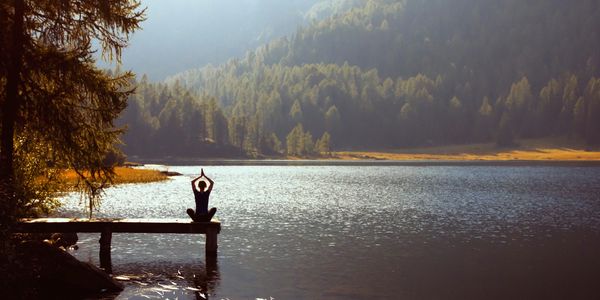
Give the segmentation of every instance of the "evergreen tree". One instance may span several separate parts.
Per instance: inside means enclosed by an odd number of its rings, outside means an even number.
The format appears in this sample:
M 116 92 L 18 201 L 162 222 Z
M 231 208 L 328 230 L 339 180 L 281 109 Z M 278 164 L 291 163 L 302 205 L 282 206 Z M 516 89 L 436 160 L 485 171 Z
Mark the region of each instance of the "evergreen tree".
M 485 96 L 483 100 L 481 105 L 477 113 L 477 117 L 476 125 L 474 129 L 475 141 L 486 141 L 490 139 L 492 135 L 493 126 L 494 126 L 493 122 L 494 112 L 489 97 Z
M 530 108 L 533 102 L 533 97 L 530 84 L 527 78 L 523 77 L 520 81 L 512 85 L 508 96 L 507 96 L 505 104 L 506 110 L 510 117 L 512 123 L 511 126 L 519 130 L 519 133 L 522 133 L 526 135 L 530 135 L 535 127 L 535 125 L 529 122 L 529 118 L 527 118 L 527 112 L 531 111 Z
M 315 144 L 311 133 L 307 131 L 304 135 L 302 139 L 303 141 L 302 145 L 303 147 L 301 151 L 303 155 L 313 155 L 315 152 Z
M 305 154 L 305 142 L 306 144 L 305 133 L 302 124 L 297 124 L 290 132 L 286 137 L 287 153 L 288 155 L 297 156 L 301 156 Z
M 298 123 L 302 122 L 303 120 L 303 112 L 299 101 L 295 100 L 290 110 L 289 115 L 289 116 L 293 122 Z
M 320 139 L 319 138 L 316 144 L 317 151 L 321 154 L 330 155 L 331 151 L 330 139 L 331 139 L 329 132 L 325 132 Z
M 0 4 L 0 36 L 2 40 L 0 48 L 0 84 L 0 104 L 2 115 L 0 154 L 0 180 L 4 188 L 17 192 L 21 183 L 34 178 L 19 178 L 21 162 L 17 163 L 18 159 L 28 157 L 27 153 L 35 152 L 34 145 L 19 145 L 19 141 L 34 140 L 48 151 L 44 156 L 35 158 L 40 172 L 54 166 L 75 169 L 92 200 L 112 177 L 112 166 L 105 166 L 103 162 L 106 154 L 117 151 L 114 146 L 121 131 L 114 126 L 113 121 L 125 107 L 127 97 L 130 93 L 131 73 L 108 74 L 97 69 L 94 65 L 92 39 L 98 40 L 104 57 L 119 59 L 130 33 L 139 28 L 144 15 L 137 1 L 119 0 L 109 2 L 101 1 L 41 1 L 15 0 Z M 10 213 L 15 214 L 16 203 L 12 203 Z M 89 205 L 90 215 L 95 202 L 91 201 Z
M 578 132 L 578 134 L 585 138 L 587 137 L 586 130 L 586 122 L 588 121 L 587 116 L 588 104 L 585 97 L 580 97 L 576 103 L 573 110 L 573 125 L 574 129 Z
M 275 133 L 272 133 L 270 137 L 269 142 L 270 148 L 274 153 L 279 154 L 282 152 L 282 144 L 280 140 Z
M 332 104 L 332 106 L 328 108 L 327 112 L 325 114 L 325 130 L 335 135 L 340 134 L 341 126 L 342 123 L 340 114 L 336 106 Z
M 577 78 L 575 75 L 571 75 L 566 79 L 563 91 L 562 102 L 562 106 L 558 121 L 559 121 L 560 126 L 559 126 L 561 133 L 566 134 L 564 133 L 571 134 L 573 129 L 573 120 L 574 108 L 579 98 L 578 87 L 579 83 Z
M 591 78 L 586 88 L 585 96 L 588 100 L 587 101 L 587 109 L 585 129 L 586 140 L 588 144 L 593 146 L 600 145 L 600 78 Z

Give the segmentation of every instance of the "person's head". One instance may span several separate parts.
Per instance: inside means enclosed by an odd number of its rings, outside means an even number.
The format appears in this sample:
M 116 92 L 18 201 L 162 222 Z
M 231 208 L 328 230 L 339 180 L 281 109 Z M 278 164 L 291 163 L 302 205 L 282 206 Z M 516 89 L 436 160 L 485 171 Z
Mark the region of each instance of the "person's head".
M 207 185 L 205 181 L 200 181 L 198 185 L 200 190 L 200 191 L 204 191 L 206 189 Z

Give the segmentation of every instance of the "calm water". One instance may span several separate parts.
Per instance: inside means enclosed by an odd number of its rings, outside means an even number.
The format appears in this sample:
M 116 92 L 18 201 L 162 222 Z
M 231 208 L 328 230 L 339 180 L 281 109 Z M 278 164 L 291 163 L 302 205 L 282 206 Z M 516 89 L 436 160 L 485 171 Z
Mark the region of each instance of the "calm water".
M 211 166 L 204 169 L 216 182 L 209 204 L 218 208 L 217 215 L 223 226 L 219 239 L 219 255 L 216 264 L 205 265 L 203 237 L 196 235 L 113 234 L 112 260 L 114 275 L 129 276 L 125 291 L 118 295 L 118 299 L 176 298 L 195 299 L 205 295 L 213 299 L 360 299 L 569 298 L 588 298 L 600 295 L 597 280 L 600 274 L 600 167 L 516 166 L 398 166 L 379 165 L 320 166 Z M 186 218 L 185 208 L 195 206 L 189 181 L 201 171 L 199 167 L 180 166 L 167 169 L 185 174 L 160 183 L 118 186 L 107 190 L 98 216 L 138 218 Z M 79 250 L 73 253 L 80 259 L 98 265 L 98 234 L 80 234 Z M 64 215 L 83 215 L 77 195 L 65 198 Z

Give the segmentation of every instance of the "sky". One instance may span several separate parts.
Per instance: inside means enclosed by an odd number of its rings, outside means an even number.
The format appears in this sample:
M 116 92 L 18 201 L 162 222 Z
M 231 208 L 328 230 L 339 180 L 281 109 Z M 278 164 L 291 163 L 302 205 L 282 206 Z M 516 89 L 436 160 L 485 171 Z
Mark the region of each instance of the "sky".
M 133 71 L 139 75 L 146 73 L 151 80 L 161 80 L 170 75 L 193 68 L 197 68 L 210 64 L 220 64 L 231 58 L 243 56 L 246 51 L 251 50 L 275 38 L 291 34 L 306 21 L 305 16 L 314 4 L 329 0 L 168 0 L 142 0 L 142 6 L 147 7 L 146 15 L 147 20 L 142 23 L 142 29 L 132 35 L 129 46 L 122 54 L 122 68 Z M 106 67 L 107 63 L 99 60 L 99 66 Z

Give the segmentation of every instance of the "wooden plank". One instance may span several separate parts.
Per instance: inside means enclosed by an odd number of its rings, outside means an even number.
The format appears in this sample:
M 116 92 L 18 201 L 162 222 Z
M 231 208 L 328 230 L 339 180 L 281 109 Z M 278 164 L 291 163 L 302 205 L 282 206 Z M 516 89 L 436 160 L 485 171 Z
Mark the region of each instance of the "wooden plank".
M 37 219 L 22 219 L 17 225 L 15 231 L 18 232 L 102 232 L 108 228 L 111 232 L 118 233 L 170 233 L 193 234 L 205 234 L 210 230 L 220 234 L 221 225 L 219 220 L 214 219 L 210 222 L 193 222 L 188 219 L 108 219 L 96 218 L 92 219 L 82 218 L 41 218 Z
M 123 233 L 160 233 L 205 234 L 206 238 L 205 250 L 206 254 L 207 262 L 215 260 L 217 255 L 217 235 L 220 233 L 221 225 L 219 220 L 214 219 L 209 222 L 194 222 L 188 219 L 108 219 L 96 218 L 92 219 L 82 218 L 40 218 L 36 219 L 22 219 L 15 225 L 15 232 L 43 233 L 62 232 L 101 232 L 100 242 L 100 265 L 107 273 L 112 273 L 111 252 L 112 232 Z

